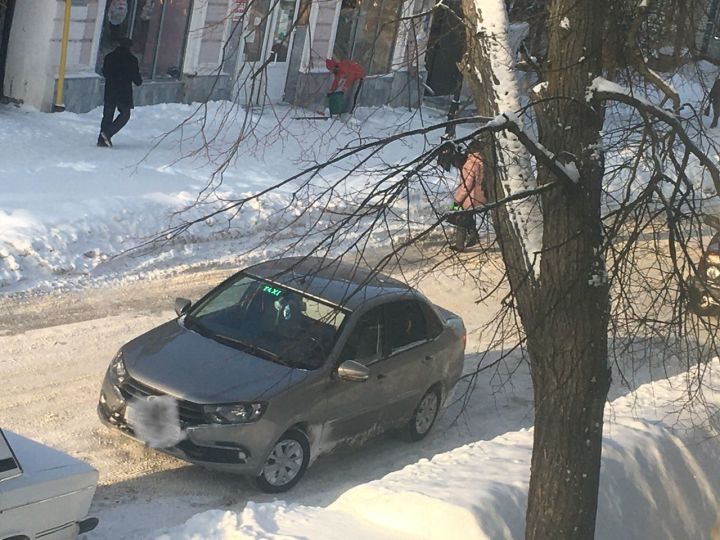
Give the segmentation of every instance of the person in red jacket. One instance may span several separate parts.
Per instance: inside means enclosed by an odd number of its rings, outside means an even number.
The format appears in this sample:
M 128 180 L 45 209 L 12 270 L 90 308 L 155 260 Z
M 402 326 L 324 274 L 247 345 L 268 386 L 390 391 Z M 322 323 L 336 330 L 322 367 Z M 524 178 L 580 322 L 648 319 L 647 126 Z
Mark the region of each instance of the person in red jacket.
M 334 76 L 329 92 L 336 92 L 342 81 L 341 91 L 347 92 L 355 81 L 360 81 L 364 79 L 365 75 L 364 69 L 356 62 L 348 60 L 343 60 L 337 61 L 333 59 L 326 59 L 326 67 Z

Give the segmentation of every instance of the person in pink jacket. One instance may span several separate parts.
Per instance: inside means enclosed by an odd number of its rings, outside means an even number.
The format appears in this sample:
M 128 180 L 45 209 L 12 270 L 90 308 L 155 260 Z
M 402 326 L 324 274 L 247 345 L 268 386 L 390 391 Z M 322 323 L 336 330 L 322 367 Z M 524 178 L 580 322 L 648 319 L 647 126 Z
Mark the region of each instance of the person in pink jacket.
M 475 140 L 469 145 L 466 159 L 460 168 L 460 183 L 454 194 L 454 203 L 452 208 L 454 211 L 471 210 L 487 204 L 484 182 L 484 169 L 485 165 L 482 157 L 481 144 Z M 465 213 L 460 215 L 454 220 L 456 225 L 455 249 L 461 251 L 470 246 L 477 244 L 479 237 L 476 226 L 474 213 Z

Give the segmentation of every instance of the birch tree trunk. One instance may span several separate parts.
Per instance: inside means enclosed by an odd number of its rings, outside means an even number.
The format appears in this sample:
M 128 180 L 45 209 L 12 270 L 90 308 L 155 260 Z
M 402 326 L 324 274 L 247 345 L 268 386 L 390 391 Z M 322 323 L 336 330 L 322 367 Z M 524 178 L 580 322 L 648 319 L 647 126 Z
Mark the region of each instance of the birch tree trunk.
M 548 100 L 536 106 L 540 142 L 562 162 L 573 165 L 579 172 L 577 183 L 566 182 L 560 187 L 543 193 L 541 203 L 524 223 L 513 208 L 496 210 L 494 219 L 515 300 L 526 335 L 534 390 L 535 415 L 534 442 L 526 524 L 526 539 L 589 539 L 594 537 L 601 455 L 603 416 L 610 380 L 607 358 L 607 335 L 609 296 L 602 251 L 600 198 L 603 170 L 599 139 L 603 115 L 586 104 L 586 90 L 593 78 L 600 74 L 602 53 L 603 3 L 596 0 L 552 0 L 550 6 L 549 50 L 545 68 Z M 463 0 L 468 46 L 463 68 L 480 114 L 492 116 L 502 113 L 514 113 L 520 106 L 507 97 L 517 93 L 517 86 L 508 94 L 515 72 L 499 50 L 507 44 L 507 20 L 504 0 Z M 496 198 L 513 188 L 512 177 L 521 174 L 514 182 L 542 185 L 559 180 L 548 170 L 539 166 L 536 179 L 528 178 L 524 168 L 509 167 L 508 154 L 518 148 L 500 138 L 497 149 L 499 178 L 492 180 Z M 533 253 L 534 242 L 541 238 L 542 258 L 530 273 L 525 258 Z

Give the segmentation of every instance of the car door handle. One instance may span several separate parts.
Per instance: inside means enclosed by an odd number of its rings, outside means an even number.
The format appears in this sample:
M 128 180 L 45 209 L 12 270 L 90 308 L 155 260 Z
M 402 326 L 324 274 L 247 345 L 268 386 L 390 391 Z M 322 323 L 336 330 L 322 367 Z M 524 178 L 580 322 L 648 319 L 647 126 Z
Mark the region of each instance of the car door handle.
M 379 374 L 378 374 L 376 378 L 379 380 L 381 380 L 386 378 L 386 375 L 381 373 Z
M 424 361 L 428 362 L 434 360 L 434 356 L 432 355 L 427 355 L 424 357 Z

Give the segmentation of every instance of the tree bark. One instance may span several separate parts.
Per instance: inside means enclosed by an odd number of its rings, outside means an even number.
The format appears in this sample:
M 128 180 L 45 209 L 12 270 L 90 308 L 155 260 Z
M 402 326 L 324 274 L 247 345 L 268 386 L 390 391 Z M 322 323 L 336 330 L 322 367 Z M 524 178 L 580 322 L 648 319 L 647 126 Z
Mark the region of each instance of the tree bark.
M 541 267 L 542 283 L 533 325 L 528 331 L 528 345 L 534 389 L 535 415 L 534 445 L 526 529 L 527 539 L 594 538 L 602 443 L 603 412 L 610 383 L 610 373 L 607 361 L 607 331 L 609 307 L 609 292 L 605 273 L 600 208 L 603 171 L 600 149 L 601 111 L 592 109 L 584 102 L 586 91 L 594 76 L 601 73 L 602 53 L 603 3 L 595 0 L 555 0 L 550 7 L 551 28 L 547 69 L 548 95 L 561 98 L 541 105 L 536 109 L 541 135 L 540 141 L 554 154 L 574 161 L 581 175 L 577 186 L 552 191 L 543 196 L 545 249 Z M 552 180 L 548 171 L 539 167 L 539 184 Z
M 603 411 L 611 378 L 607 361 L 607 336 L 609 294 L 602 250 L 600 199 L 603 168 L 599 141 L 603 115 L 586 104 L 586 91 L 593 78 L 601 73 L 602 55 L 603 3 L 596 0 L 554 0 L 550 5 L 549 48 L 545 74 L 548 87 L 545 95 L 555 99 L 544 101 L 535 109 L 541 143 L 562 162 L 575 164 L 580 174 L 577 184 L 566 183 L 542 195 L 542 257 L 536 279 L 528 279 L 527 267 L 523 264 L 522 233 L 513 226 L 509 209 L 498 209 L 494 215 L 507 273 L 526 336 L 534 390 L 535 416 L 534 441 L 526 523 L 526 539 L 589 539 L 594 537 L 602 442 Z M 479 113 L 490 116 L 504 112 L 498 94 L 501 88 L 490 51 L 496 36 L 483 30 L 483 17 L 498 6 L 487 0 L 464 0 L 463 6 L 468 27 L 468 44 L 464 67 Z M 537 167 L 537 185 L 558 180 L 548 168 Z M 503 183 L 495 179 L 496 196 L 507 194 Z

